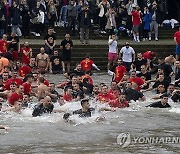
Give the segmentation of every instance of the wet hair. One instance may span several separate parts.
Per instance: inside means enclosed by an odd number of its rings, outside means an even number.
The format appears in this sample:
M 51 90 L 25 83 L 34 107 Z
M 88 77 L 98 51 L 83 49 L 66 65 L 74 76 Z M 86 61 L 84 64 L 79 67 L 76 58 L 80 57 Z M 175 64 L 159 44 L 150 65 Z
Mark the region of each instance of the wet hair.
M 67 92 L 69 88 L 70 89 L 72 90 L 72 88 L 68 86 L 64 88 L 64 91 Z
M 170 83 L 168 87 L 171 86 L 175 87 L 175 85 L 171 83 L 171 85 Z
M 76 68 L 79 64 L 80 66 L 80 63 L 76 63 Z
M 134 72 L 136 75 L 136 72 L 137 71 L 133 70 L 132 69 L 131 74 Z
M 75 76 L 77 75 L 75 73 L 71 73 L 73 74 L 70 74 L 70 79 L 71 79 Z
M 163 70 L 163 67 L 162 66 L 158 66 L 158 70 L 159 69 Z
M 160 98 L 162 99 L 164 97 L 168 97 L 168 94 L 166 93 L 162 95 L 161 96 Z
M 164 77 L 164 73 L 160 73 L 159 75 L 163 75 Z
M 100 86 L 102 86 L 106 84 L 102 82 L 101 84 L 100 82 Z
M 24 93 L 24 95 L 28 95 L 26 96 L 30 97 L 30 94 L 28 93 Z
M 82 105 L 90 100 L 87 98 L 83 99 L 81 101 L 81 106 L 84 106 Z
M 55 29 L 52 27 L 48 27 L 48 31 L 50 29 Z
M 37 74 L 38 76 L 38 73 L 36 72 L 31 73 L 33 74 Z
M 11 70 L 13 71 L 11 72 L 18 72 L 18 69 L 16 68 Z
M 115 82 L 117 85 L 117 81 L 113 80 L 112 79 L 111 83 Z
M 76 74 L 71 77 L 74 78 L 72 77 L 78 78 L 78 76 Z
M 16 85 L 16 86 L 18 85 L 14 82 L 11 82 L 10 85 Z
M 164 58 L 163 57 L 159 57 L 158 60 L 164 60 Z
M 5 68 L 10 69 L 10 67 L 8 66 L 4 66 L 4 70 Z
M 98 85 L 94 85 L 93 87 L 100 87 Z
M 109 87 L 105 84 L 101 86 L 103 87 L 107 87 L 107 88 Z
M 33 78 L 35 77 L 31 74 L 27 74 L 26 76 L 27 80 L 29 78 Z

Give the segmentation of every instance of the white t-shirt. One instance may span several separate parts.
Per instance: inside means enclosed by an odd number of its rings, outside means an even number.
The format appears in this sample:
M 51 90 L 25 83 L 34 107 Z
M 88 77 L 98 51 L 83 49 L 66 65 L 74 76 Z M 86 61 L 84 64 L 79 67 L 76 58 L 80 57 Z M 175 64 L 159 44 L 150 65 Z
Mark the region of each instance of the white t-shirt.
M 113 44 L 109 44 L 109 52 L 112 53 L 117 53 L 117 41 L 115 40 L 111 43 Z M 109 39 L 108 43 L 110 43 L 112 40 L 113 39 Z
M 132 62 L 133 58 L 133 54 L 135 54 L 135 52 L 133 48 L 132 47 L 126 48 L 127 47 L 122 47 L 120 51 L 121 54 L 123 54 L 122 58 L 123 62 Z

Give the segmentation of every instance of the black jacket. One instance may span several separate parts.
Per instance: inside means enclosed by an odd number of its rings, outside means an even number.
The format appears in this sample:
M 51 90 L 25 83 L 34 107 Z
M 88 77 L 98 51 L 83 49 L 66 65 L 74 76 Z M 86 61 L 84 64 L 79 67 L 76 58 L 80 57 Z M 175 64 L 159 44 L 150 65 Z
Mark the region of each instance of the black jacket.
M 41 116 L 42 114 L 47 113 L 51 113 L 53 111 L 54 105 L 52 104 L 48 107 L 44 107 L 43 104 L 41 104 L 36 106 L 35 106 L 34 110 L 32 114 L 33 117 Z
M 85 28 L 83 27 L 89 28 L 91 25 L 91 18 L 92 14 L 91 10 L 82 10 L 79 12 L 80 24 L 80 28 Z

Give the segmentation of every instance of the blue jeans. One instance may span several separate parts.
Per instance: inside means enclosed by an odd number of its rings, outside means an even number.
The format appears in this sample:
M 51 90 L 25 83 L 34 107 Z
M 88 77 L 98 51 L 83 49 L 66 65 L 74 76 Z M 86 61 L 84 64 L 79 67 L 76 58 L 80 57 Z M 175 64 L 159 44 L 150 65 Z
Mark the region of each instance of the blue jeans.
M 18 35 L 18 36 L 22 36 L 21 30 L 20 29 L 18 25 L 12 25 L 11 31 Z
M 67 4 L 66 6 L 62 6 L 61 10 L 60 11 L 60 15 L 59 19 L 62 21 L 67 22 Z
M 180 44 L 179 44 L 177 45 L 176 46 L 176 55 L 180 55 Z

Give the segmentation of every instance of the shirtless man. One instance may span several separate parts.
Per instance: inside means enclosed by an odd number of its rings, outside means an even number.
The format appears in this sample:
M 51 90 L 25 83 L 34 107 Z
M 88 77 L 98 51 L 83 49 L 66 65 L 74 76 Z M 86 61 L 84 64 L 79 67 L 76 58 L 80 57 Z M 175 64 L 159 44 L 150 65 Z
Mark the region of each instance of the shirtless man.
M 40 77 L 39 80 L 39 84 L 37 90 L 37 96 L 39 100 L 43 98 L 45 98 L 46 94 L 46 91 L 50 90 L 49 89 L 49 87 L 44 84 L 44 80 L 46 80 L 42 77 Z
M 50 61 L 49 57 L 45 52 L 45 51 L 44 47 L 42 47 L 40 48 L 40 52 L 36 57 L 36 61 L 39 71 L 39 72 L 44 71 L 46 71 L 47 73 L 49 66 Z
M 172 64 L 173 66 L 175 61 L 176 61 L 175 55 L 173 54 L 169 55 L 169 56 L 165 58 L 165 63 L 167 63 L 172 66 Z

